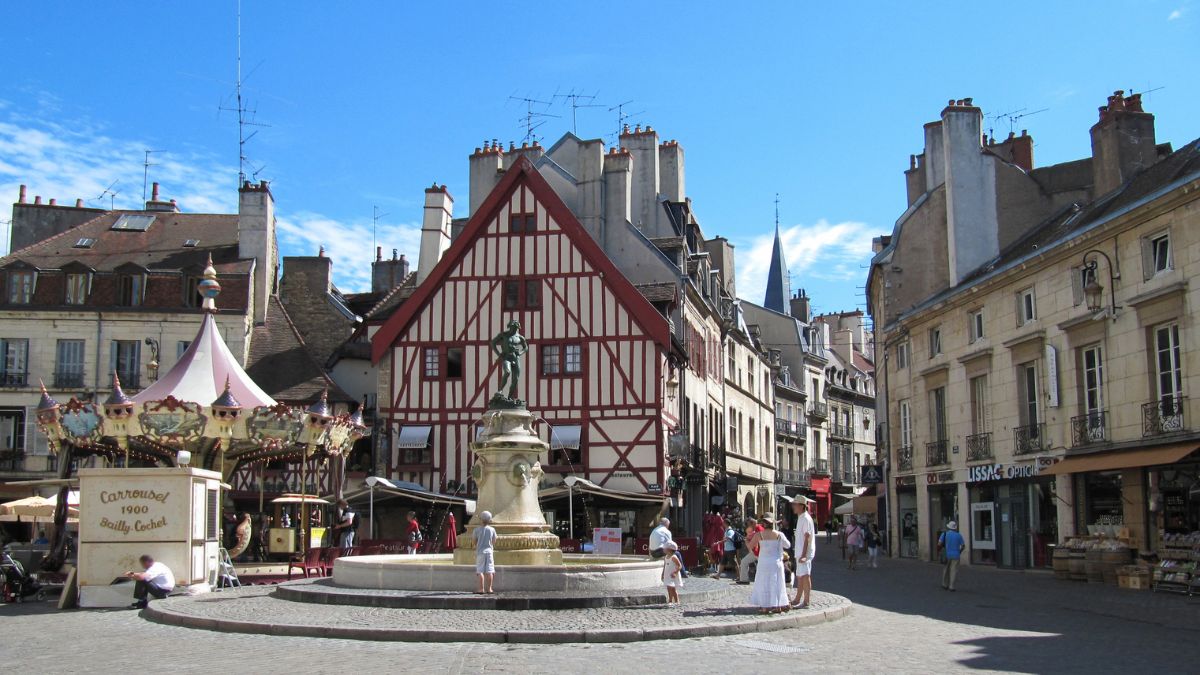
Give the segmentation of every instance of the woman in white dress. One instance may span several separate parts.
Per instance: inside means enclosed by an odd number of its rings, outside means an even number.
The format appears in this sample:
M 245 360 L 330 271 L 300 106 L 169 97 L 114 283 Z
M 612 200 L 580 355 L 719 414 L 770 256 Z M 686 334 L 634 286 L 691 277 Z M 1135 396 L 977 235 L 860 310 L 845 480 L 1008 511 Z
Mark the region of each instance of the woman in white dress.
M 790 546 L 790 542 L 783 533 L 776 530 L 774 520 L 770 514 L 766 514 L 761 521 L 765 529 L 758 533 L 745 543 L 751 550 L 756 542 L 759 547 L 758 563 L 750 600 L 752 605 L 760 608 L 760 613 L 778 613 L 790 610 L 790 603 L 784 575 L 783 558 L 784 550 Z

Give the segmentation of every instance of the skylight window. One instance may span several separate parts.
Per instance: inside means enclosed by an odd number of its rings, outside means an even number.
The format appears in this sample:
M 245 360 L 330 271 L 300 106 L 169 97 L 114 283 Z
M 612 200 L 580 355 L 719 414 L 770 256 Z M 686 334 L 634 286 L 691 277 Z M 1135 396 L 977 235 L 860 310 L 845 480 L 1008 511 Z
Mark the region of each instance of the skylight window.
M 95 244 L 96 240 L 95 238 L 86 237 L 82 237 L 72 246 L 75 248 L 90 249 Z
M 200 239 L 188 239 L 183 243 L 183 247 L 194 247 L 198 246 Z
M 111 228 L 112 230 L 127 231 L 134 231 L 143 232 L 147 230 L 155 219 L 156 216 L 125 214 L 120 216 Z

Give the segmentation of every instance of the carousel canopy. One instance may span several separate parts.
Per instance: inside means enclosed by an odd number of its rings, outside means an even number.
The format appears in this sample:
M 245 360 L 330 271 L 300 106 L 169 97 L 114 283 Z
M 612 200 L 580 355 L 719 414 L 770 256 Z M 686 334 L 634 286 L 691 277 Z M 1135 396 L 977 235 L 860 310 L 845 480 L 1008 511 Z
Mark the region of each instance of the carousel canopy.
M 212 313 L 205 313 L 200 331 L 181 358 L 168 373 L 132 398 L 135 403 L 165 400 L 169 395 L 182 401 L 193 401 L 208 405 L 222 396 L 227 379 L 231 395 L 244 407 L 273 406 L 277 403 L 249 377 L 236 360 L 221 337 Z

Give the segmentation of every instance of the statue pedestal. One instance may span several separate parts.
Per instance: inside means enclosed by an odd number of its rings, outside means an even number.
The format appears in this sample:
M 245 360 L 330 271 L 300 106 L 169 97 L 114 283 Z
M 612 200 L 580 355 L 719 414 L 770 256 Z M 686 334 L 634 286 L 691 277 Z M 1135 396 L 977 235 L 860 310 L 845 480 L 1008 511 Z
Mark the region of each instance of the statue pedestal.
M 533 416 L 527 409 L 491 409 L 483 415 L 484 432 L 471 446 L 477 457 L 471 472 L 478 489 L 476 514 L 454 553 L 454 564 L 475 564 L 474 530 L 482 524 L 477 515 L 486 510 L 493 514 L 492 524 L 498 535 L 494 550 L 494 560 L 497 565 L 561 565 L 563 560 L 558 537 L 552 533 L 542 514 L 538 500 L 538 487 L 543 473 L 540 464 L 540 456 L 549 447 L 532 430 Z

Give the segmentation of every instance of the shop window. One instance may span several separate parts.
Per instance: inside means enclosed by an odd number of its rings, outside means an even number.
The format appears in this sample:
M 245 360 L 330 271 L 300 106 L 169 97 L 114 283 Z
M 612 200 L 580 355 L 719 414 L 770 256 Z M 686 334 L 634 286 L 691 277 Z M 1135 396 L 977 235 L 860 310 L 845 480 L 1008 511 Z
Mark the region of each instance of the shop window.
M 1103 531 L 1113 536 L 1124 524 L 1124 504 L 1122 494 L 1122 485 L 1121 472 L 1117 471 L 1088 473 L 1081 476 L 1084 511 L 1082 521 L 1087 526 L 1089 534 Z

